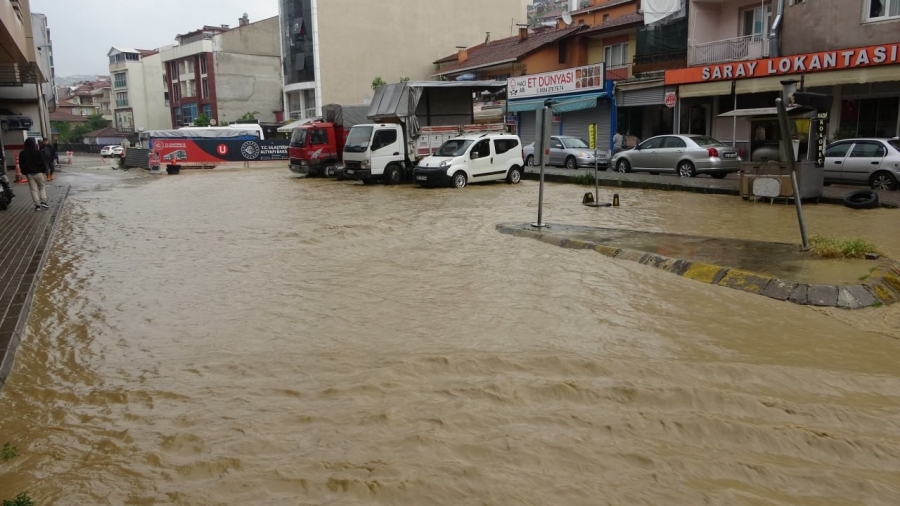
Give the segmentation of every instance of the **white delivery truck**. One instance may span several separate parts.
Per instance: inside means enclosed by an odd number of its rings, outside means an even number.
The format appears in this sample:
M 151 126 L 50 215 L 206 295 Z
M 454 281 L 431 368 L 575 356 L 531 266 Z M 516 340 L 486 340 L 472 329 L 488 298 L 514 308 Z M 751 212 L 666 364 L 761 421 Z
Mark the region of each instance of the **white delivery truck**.
M 504 123 L 475 124 L 473 94 L 480 95 L 482 91 L 495 92 L 505 89 L 507 83 L 496 81 L 464 81 L 436 82 L 410 82 L 390 84 L 378 88 L 369 107 L 368 117 L 372 122 L 353 126 L 344 145 L 344 178 L 359 180 L 366 184 L 380 181 L 391 185 L 411 180 L 413 170 L 419 160 L 430 155 L 448 139 L 467 133 L 502 133 L 506 131 Z

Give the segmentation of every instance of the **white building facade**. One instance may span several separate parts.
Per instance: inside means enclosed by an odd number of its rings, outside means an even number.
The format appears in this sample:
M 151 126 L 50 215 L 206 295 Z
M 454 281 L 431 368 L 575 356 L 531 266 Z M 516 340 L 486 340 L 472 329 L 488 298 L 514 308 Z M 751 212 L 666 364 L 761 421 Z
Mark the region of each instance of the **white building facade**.
M 130 48 L 114 47 L 108 52 L 110 77 L 112 81 L 110 105 L 112 109 L 113 125 L 119 133 L 131 134 L 145 130 L 164 129 L 172 127 L 168 111 L 166 92 L 164 84 L 164 72 L 159 50 L 141 50 Z

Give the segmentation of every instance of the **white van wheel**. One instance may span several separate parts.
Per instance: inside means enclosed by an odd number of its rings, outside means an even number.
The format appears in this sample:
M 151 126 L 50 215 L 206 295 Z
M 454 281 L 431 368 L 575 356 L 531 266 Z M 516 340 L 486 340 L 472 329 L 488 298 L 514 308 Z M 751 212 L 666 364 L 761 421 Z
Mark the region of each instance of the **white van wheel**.
M 452 179 L 452 183 L 455 188 L 464 188 L 467 184 L 467 178 L 465 172 L 460 171 L 455 173 Z

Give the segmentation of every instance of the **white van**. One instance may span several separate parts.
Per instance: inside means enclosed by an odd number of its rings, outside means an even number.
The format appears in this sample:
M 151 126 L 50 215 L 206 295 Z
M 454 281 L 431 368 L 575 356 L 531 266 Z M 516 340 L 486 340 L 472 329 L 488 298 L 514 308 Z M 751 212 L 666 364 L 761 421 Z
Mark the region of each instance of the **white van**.
M 519 136 L 508 134 L 471 134 L 456 137 L 446 141 L 432 155 L 422 159 L 414 170 L 414 181 L 421 186 L 451 186 L 462 189 L 470 182 L 499 181 L 504 180 L 512 185 L 521 182 L 523 171 L 523 149 Z

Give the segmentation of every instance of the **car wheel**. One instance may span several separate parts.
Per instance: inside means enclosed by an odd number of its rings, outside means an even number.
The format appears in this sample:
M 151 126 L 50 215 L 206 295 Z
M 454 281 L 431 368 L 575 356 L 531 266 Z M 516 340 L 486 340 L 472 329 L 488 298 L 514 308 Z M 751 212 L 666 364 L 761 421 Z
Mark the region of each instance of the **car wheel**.
M 534 159 L 533 155 L 528 155 L 528 157 L 526 159 L 525 164 L 532 167 L 536 165 L 534 163 Z
M 566 158 L 565 163 L 565 167 L 568 169 L 573 170 L 577 170 L 578 166 L 575 157 L 571 156 L 570 156 Z
M 716 173 L 711 173 L 710 176 L 715 179 L 721 179 L 725 178 L 728 174 L 729 173 L 719 172 L 714 172 Z
M 9 130 L 9 126 L 8 122 L 4 120 L 5 121 L 0 121 L 0 130 L 1 128 L 4 132 L 5 131 Z
M 627 173 L 631 171 L 630 163 L 626 159 L 621 159 L 616 162 L 615 168 L 617 172 L 623 173 Z
M 392 165 L 387 167 L 385 177 L 385 184 L 390 185 L 394 185 L 402 183 L 402 173 L 399 167 Z
M 893 175 L 887 172 L 877 172 L 871 176 L 869 181 L 870 187 L 874 190 L 897 190 L 897 180 Z
M 467 178 L 465 172 L 459 171 L 453 175 L 452 181 L 452 185 L 456 188 L 464 188 L 467 184 Z
M 506 180 L 508 184 L 518 184 L 522 178 L 522 174 L 521 169 L 517 166 L 513 166 L 508 172 Z
M 683 161 L 678 164 L 677 172 L 680 177 L 696 177 L 696 171 L 694 165 L 689 161 Z
M 326 177 L 335 177 L 338 173 L 338 166 L 332 162 L 333 163 L 327 163 L 322 169 L 322 175 Z

